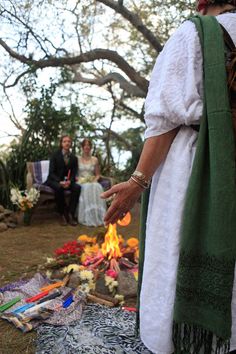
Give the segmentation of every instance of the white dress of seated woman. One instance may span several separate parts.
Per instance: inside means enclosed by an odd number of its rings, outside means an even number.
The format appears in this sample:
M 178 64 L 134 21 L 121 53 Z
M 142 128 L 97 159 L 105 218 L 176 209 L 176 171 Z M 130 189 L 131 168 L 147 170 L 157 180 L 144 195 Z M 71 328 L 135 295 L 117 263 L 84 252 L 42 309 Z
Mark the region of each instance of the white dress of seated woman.
M 82 157 L 78 157 L 79 165 L 79 176 L 78 181 L 81 185 L 81 192 L 79 200 L 78 211 L 78 223 L 88 226 L 96 226 L 103 225 L 103 219 L 106 212 L 106 202 L 99 197 L 103 191 L 102 186 L 96 181 L 98 176 L 96 174 L 97 167 L 98 165 L 98 161 L 96 157 L 90 155 L 90 158 L 86 159 Z

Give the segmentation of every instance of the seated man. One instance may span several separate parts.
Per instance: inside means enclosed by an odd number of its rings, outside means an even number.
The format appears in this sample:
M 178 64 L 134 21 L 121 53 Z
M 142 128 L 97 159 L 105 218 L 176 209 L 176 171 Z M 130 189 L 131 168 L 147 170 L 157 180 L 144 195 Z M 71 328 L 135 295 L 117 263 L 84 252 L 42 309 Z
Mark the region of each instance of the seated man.
M 72 143 L 71 137 L 67 135 L 63 135 L 60 140 L 60 149 L 53 154 L 50 160 L 49 170 L 49 174 L 46 183 L 49 186 L 55 191 L 55 199 L 58 211 L 61 217 L 61 225 L 67 225 L 68 221 L 73 226 L 77 225 L 77 220 L 75 214 L 79 198 L 81 187 L 76 183 L 75 178 L 77 174 L 78 170 L 78 162 L 77 157 L 70 152 L 70 150 Z M 65 197 L 65 193 L 66 189 L 71 191 L 70 198 L 69 207 L 66 206 Z

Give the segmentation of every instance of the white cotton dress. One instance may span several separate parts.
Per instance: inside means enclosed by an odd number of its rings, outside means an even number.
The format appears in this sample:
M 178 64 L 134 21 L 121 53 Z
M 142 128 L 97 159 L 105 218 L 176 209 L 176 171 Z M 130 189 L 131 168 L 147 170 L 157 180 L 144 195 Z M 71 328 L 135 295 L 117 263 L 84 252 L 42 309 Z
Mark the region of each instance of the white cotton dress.
M 146 347 L 156 354 L 173 354 L 172 334 L 173 310 L 175 295 L 177 269 L 178 263 L 181 219 L 186 191 L 196 148 L 196 144 L 198 133 L 190 126 L 200 123 L 203 107 L 202 56 L 198 34 L 192 21 L 185 21 L 168 41 L 158 58 L 152 73 L 149 89 L 145 104 L 146 138 L 160 135 L 173 129 L 178 126 L 182 126 L 172 144 L 166 159 L 153 176 L 147 218 L 146 243 L 143 280 L 140 298 L 140 332 L 141 338 Z M 217 16 L 217 20 L 224 26 L 236 44 L 236 13 L 227 13 Z M 234 290 L 232 308 L 232 327 L 231 350 L 236 349 L 236 287 L 234 282 Z
M 103 218 L 104 218 L 106 211 L 106 202 L 100 196 L 103 191 L 102 186 L 96 182 L 90 183 L 81 183 L 81 192 L 79 200 L 78 209 L 78 223 L 88 226 L 99 226 L 104 224 Z M 95 160 L 91 159 L 89 163 L 83 163 L 80 157 L 78 158 L 79 164 L 79 178 L 85 179 L 85 180 L 95 176 Z

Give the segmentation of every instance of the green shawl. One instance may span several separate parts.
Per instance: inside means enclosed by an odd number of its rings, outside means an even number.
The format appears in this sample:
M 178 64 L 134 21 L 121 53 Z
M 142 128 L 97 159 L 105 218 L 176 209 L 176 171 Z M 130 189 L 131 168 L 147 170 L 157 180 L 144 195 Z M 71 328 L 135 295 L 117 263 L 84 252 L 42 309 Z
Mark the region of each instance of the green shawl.
M 235 174 L 235 148 L 232 119 L 227 90 L 223 36 L 220 26 L 216 19 L 210 16 L 195 16 L 192 20 L 196 25 L 201 42 L 204 66 L 204 112 L 201 122 L 194 162 L 186 196 L 182 224 L 182 229 L 174 311 L 173 339 L 175 347 L 175 353 L 192 353 L 198 353 L 201 348 L 208 354 L 216 343 L 216 354 L 221 348 L 226 354 L 229 349 L 229 341 L 231 334 L 231 304 L 235 262 L 236 230 L 236 197 Z

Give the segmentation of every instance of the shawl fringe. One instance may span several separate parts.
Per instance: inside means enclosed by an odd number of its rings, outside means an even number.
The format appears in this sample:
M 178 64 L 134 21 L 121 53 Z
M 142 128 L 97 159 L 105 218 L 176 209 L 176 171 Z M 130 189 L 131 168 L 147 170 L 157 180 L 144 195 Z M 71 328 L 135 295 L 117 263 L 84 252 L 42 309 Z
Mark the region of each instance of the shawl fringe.
M 228 354 L 230 350 L 230 340 L 224 340 L 220 338 L 215 336 L 212 332 L 204 329 L 200 327 L 194 325 L 190 325 L 182 323 L 181 324 L 174 322 L 173 325 L 173 341 L 175 348 L 175 354 L 180 354 L 180 353 L 184 354 L 189 353 L 187 354 L 193 353 L 191 354 L 199 353 L 201 349 L 205 353 L 224 354 Z

